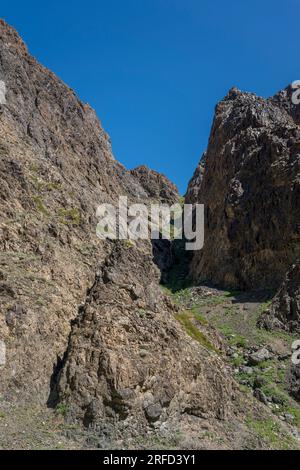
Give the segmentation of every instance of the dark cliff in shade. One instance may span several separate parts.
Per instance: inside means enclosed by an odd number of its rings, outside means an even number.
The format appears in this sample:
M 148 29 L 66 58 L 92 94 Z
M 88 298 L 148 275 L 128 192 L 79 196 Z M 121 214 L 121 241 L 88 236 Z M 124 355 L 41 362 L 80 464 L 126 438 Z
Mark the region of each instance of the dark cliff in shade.
M 244 289 L 278 287 L 290 265 L 300 253 L 300 143 L 299 112 L 291 101 L 291 89 L 289 88 L 270 99 L 265 99 L 234 89 L 217 105 L 205 159 L 204 169 L 200 166 L 191 181 L 187 192 L 188 202 L 196 202 L 205 204 L 205 244 L 203 250 L 194 253 L 190 272 L 194 281 L 205 280 L 224 286 Z

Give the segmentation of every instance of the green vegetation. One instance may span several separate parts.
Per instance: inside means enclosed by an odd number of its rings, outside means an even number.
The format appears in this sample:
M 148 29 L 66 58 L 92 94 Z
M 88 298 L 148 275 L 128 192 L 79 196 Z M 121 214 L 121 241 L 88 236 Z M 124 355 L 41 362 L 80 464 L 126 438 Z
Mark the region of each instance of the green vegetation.
M 173 449 L 177 449 L 184 437 L 179 430 L 174 432 L 172 436 L 168 437 L 163 437 L 156 434 L 150 435 L 146 437 L 141 436 L 134 438 L 134 445 L 138 448 L 145 449 L 160 449 L 162 450 L 167 449 L 171 450 Z
M 67 415 L 68 411 L 68 405 L 66 403 L 62 402 L 57 405 L 55 410 L 57 414 L 62 416 L 65 417 Z
M 234 367 L 238 367 L 244 364 L 244 356 L 240 353 L 236 353 L 236 356 L 232 358 L 231 362 Z
M 194 306 L 187 310 L 190 310 L 196 320 L 203 325 L 207 325 L 209 324 L 206 318 L 199 312 L 199 308 L 196 306 Z
M 30 164 L 29 168 L 31 172 L 36 173 L 40 172 L 39 171 L 39 166 L 37 164 L 33 163 L 31 164 Z
M 61 185 L 60 183 L 52 182 L 49 182 L 45 183 L 45 188 L 50 191 L 55 190 L 59 190 L 61 189 Z
M 133 240 L 129 239 L 126 239 L 122 241 L 122 243 L 125 248 L 125 249 L 129 249 L 135 247 L 135 242 Z
M 59 216 L 62 223 L 67 224 L 71 223 L 73 225 L 79 225 L 81 222 L 81 215 L 79 209 L 76 207 L 68 209 L 60 208 L 58 211 L 58 216 Z
M 235 370 L 235 378 L 239 384 L 239 388 L 243 393 L 253 395 L 253 388 L 259 388 L 264 394 L 269 402 L 272 411 L 274 415 L 300 429 L 300 407 L 297 402 L 290 397 L 286 389 L 286 371 L 289 367 L 289 360 L 278 360 L 276 356 L 272 359 L 248 368 L 241 367 L 247 365 L 247 357 L 249 349 L 253 346 L 270 346 L 277 350 L 289 351 L 295 335 L 281 331 L 268 331 L 259 328 L 257 324 L 259 317 L 267 312 L 275 294 L 274 290 L 260 292 L 248 294 L 244 292 L 207 290 L 207 294 L 201 292 L 197 299 L 197 291 L 192 288 L 187 276 L 185 254 L 181 252 L 183 245 L 175 241 L 176 247 L 176 262 L 170 273 L 167 284 L 162 286 L 162 290 L 182 309 L 176 316 L 177 320 L 181 323 L 188 335 L 208 349 L 216 350 L 199 328 L 203 325 L 213 325 L 225 339 L 234 352 L 229 360 Z M 279 422 L 274 422 L 271 418 L 263 420 L 248 419 L 248 424 L 255 434 L 265 441 L 270 446 L 281 449 L 293 448 L 295 443 Z
M 144 309 L 139 309 L 138 312 L 138 314 L 140 318 L 144 318 L 146 315 L 146 313 Z
M 281 427 L 279 423 L 274 421 L 270 417 L 262 420 L 255 419 L 252 417 L 247 417 L 247 424 L 255 433 L 258 436 L 262 439 L 269 445 L 279 450 L 286 450 L 295 448 L 297 445 L 296 441 L 291 439 L 291 436 Z
M 182 311 L 175 316 L 177 320 L 181 323 L 185 330 L 187 334 L 203 346 L 208 349 L 215 352 L 219 352 L 217 350 L 208 339 L 197 327 L 193 322 L 194 318 L 193 314 L 189 311 Z
M 184 196 L 180 196 L 179 199 L 179 203 L 181 206 L 182 208 L 184 206 L 185 202 L 185 197 Z
M 48 216 L 50 215 L 42 200 L 40 196 L 33 196 L 33 199 L 37 208 L 43 215 Z
M 224 324 L 218 328 L 221 333 L 226 337 L 228 341 L 231 346 L 236 346 L 242 348 L 246 347 L 247 343 L 247 339 L 242 335 L 238 333 L 236 333 L 230 325 Z

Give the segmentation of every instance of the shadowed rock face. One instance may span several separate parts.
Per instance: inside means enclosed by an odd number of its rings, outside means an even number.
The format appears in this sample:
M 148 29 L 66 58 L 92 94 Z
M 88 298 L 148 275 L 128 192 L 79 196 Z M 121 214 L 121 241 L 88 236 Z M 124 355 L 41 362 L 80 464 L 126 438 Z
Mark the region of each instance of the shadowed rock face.
M 199 193 L 201 186 L 205 169 L 205 160 L 206 154 L 204 154 L 201 159 L 193 175 L 193 176 L 189 182 L 186 194 L 185 195 L 185 203 L 190 204 L 192 204 L 199 200 Z
M 260 323 L 263 326 L 268 329 L 282 329 L 293 332 L 295 331 L 300 332 L 300 260 L 298 259 L 291 267 L 288 271 L 278 291 L 273 300 L 269 311 L 261 318 Z
M 204 171 L 202 165 L 197 169 L 187 191 L 189 202 L 205 203 L 205 243 L 203 251 L 194 253 L 190 271 L 195 282 L 203 279 L 218 284 L 238 288 L 271 288 L 278 287 L 288 268 L 299 254 L 300 228 L 299 224 L 300 178 L 300 143 L 299 112 L 291 102 L 291 90 L 287 89 L 270 99 L 266 100 L 249 93 L 243 93 L 236 89 L 232 89 L 222 102 L 217 105 L 205 160 Z

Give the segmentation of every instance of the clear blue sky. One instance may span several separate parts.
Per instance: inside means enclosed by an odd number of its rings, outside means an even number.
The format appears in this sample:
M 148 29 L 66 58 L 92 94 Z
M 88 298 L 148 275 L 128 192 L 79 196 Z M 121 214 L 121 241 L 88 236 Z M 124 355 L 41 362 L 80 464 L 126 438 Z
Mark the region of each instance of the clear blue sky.
M 300 79 L 299 64 L 299 0 L 84 0 L 53 0 L 49 2 L 29 0 L 1 0 L 1 16 L 18 30 L 34 55 L 74 89 L 83 101 L 88 102 L 96 109 L 104 127 L 111 136 L 115 157 L 129 168 L 143 164 L 164 173 L 177 184 L 182 194 L 207 143 L 215 104 L 234 85 L 246 91 L 251 91 L 263 96 L 270 96 L 294 80 Z

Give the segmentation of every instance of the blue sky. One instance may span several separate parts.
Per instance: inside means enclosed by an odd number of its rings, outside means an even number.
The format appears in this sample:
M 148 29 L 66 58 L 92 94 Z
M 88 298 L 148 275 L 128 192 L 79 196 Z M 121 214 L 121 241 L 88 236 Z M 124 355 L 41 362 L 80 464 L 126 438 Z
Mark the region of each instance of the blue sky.
M 162 172 L 175 182 L 182 194 L 207 143 L 215 105 L 233 86 L 265 96 L 270 96 L 294 80 L 299 79 L 299 0 L 111 0 L 59 1 L 45 2 L 30 0 L 1 0 L 1 16 L 19 31 L 34 56 L 53 71 L 78 93 L 81 99 L 94 107 L 105 129 L 111 136 L 114 154 L 128 168 L 143 164 Z

